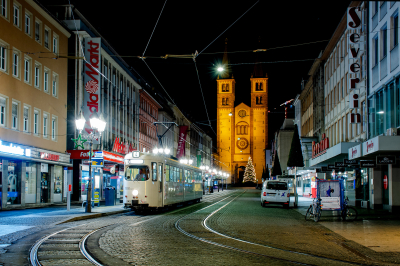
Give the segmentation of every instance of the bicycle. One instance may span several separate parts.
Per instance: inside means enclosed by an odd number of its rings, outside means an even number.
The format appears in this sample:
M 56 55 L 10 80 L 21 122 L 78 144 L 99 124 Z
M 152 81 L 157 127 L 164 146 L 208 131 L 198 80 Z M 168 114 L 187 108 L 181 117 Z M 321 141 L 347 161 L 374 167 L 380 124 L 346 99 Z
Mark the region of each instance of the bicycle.
M 341 215 L 343 221 L 349 220 L 347 221 L 352 221 L 357 219 L 358 214 L 357 210 L 353 207 L 348 206 L 348 202 L 349 200 L 347 196 L 346 199 L 344 201 L 344 206 Z
M 313 216 L 315 222 L 318 222 L 320 218 L 322 209 L 321 208 L 321 199 L 319 198 L 317 199 L 313 199 L 313 202 L 308 209 L 306 213 L 305 218 L 306 222 L 308 220 Z

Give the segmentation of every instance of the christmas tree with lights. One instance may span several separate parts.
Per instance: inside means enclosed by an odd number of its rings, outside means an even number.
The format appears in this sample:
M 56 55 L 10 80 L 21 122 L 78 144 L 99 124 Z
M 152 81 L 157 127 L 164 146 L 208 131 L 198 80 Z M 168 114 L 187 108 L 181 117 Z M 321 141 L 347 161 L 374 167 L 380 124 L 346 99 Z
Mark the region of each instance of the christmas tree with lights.
M 257 182 L 255 170 L 253 165 L 251 157 L 249 157 L 247 165 L 245 169 L 245 171 L 243 179 L 243 183 L 248 182 L 252 182 L 256 183 Z

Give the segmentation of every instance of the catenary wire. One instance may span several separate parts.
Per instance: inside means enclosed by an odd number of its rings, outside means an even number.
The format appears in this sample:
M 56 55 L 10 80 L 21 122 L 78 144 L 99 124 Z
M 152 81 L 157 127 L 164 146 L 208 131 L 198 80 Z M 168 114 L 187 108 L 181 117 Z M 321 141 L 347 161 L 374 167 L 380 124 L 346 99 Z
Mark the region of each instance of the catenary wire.
M 250 8 L 237 19 L 227 28 L 216 38 L 209 44 L 199 53 L 196 55 L 198 56 L 205 50 L 213 43 L 223 34 L 230 28 L 240 19 L 249 11 L 260 1 L 258 0 L 257 2 L 253 4 Z
M 142 55 L 143 58 L 144 56 L 146 51 L 153 35 L 158 23 L 162 13 L 167 2 L 167 0 L 165 0 L 164 4 L 157 20 L 152 32 L 147 44 Z

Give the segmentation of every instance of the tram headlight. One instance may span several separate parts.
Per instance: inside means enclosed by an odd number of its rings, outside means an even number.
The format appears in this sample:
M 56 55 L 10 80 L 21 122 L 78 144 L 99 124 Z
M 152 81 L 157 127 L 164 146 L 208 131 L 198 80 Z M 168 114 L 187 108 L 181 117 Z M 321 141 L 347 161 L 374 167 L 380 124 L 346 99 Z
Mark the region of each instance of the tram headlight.
M 133 196 L 137 196 L 138 194 L 138 190 L 133 190 L 132 193 Z

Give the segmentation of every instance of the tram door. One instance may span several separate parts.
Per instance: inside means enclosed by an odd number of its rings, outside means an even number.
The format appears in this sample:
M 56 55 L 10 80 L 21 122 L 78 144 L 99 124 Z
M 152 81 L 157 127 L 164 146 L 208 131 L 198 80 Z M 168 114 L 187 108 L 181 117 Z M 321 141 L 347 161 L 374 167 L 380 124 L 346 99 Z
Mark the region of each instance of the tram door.
M 163 201 L 163 185 L 164 187 L 163 180 L 164 180 L 163 173 L 163 165 L 162 163 L 158 163 L 158 180 L 160 185 L 159 190 L 158 196 L 159 206 L 164 206 Z

